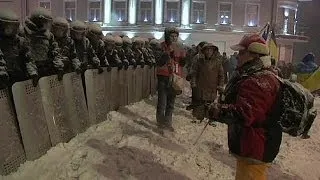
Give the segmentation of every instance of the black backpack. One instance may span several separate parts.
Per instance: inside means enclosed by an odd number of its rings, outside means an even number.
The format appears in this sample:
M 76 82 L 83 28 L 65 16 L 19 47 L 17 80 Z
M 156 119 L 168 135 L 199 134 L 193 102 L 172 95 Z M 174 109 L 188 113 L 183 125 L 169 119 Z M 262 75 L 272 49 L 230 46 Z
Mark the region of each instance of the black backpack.
M 272 114 L 272 118 L 276 118 L 281 126 L 283 131 L 284 132 L 292 136 L 298 136 L 302 134 L 307 126 L 314 121 L 317 114 L 317 112 L 313 107 L 314 101 L 314 97 L 309 90 L 305 89 L 303 86 L 298 83 L 289 81 L 289 80 L 274 76 L 279 80 L 281 84 L 280 93 L 279 91 L 278 97 L 275 108 Z

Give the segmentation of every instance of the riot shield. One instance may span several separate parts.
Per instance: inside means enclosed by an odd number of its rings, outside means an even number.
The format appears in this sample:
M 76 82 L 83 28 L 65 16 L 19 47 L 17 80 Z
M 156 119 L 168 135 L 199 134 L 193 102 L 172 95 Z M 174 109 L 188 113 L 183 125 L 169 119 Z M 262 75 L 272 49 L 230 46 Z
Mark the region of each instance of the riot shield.
M 65 95 L 67 106 L 66 105 L 67 109 L 69 123 L 71 128 L 72 128 L 73 134 L 78 134 L 83 132 L 87 129 L 86 128 L 90 126 L 88 113 L 85 96 L 83 86 L 81 75 L 77 75 L 77 74 L 73 72 L 74 73 L 69 73 L 64 75 L 63 80 Z
M 135 94 L 136 94 L 135 97 L 135 102 L 137 102 L 141 100 L 142 100 L 143 86 L 142 88 L 143 84 L 143 68 L 139 67 L 137 67 L 135 71 L 135 87 L 136 85 L 135 90 L 136 91 Z
M 34 160 L 45 154 L 51 147 L 51 143 L 47 125 L 45 118 L 45 115 L 39 86 L 33 87 L 32 80 L 27 80 L 29 81 L 18 82 L 14 84 L 12 88 L 16 111 L 23 143 L 25 149 L 26 155 L 27 160 Z
M 13 104 L 9 94 L 8 89 L 0 90 L 0 111 L 1 123 L 0 130 L 1 134 L 0 139 L 0 171 L 1 175 L 7 175 L 11 173 L 16 171 L 20 165 L 20 164 L 24 163 L 26 159 L 20 135 L 16 117 L 15 116 Z
M 103 74 L 98 74 L 98 70 L 94 69 L 86 70 L 85 74 L 86 93 L 87 97 L 88 108 L 90 123 L 92 125 L 97 124 L 105 120 L 107 116 L 108 112 L 108 103 L 109 103 L 107 95 L 108 94 L 107 90 L 106 79 L 105 79 L 107 71 L 105 67 Z
M 39 81 L 44 112 L 52 145 L 53 146 L 61 142 L 68 142 L 74 135 L 71 127 L 69 124 L 67 115 L 67 110 L 66 106 L 67 106 L 64 89 L 63 81 L 58 81 L 57 75 L 51 75 L 53 76 L 42 77 Z
M 142 74 L 143 79 L 142 80 L 142 99 L 146 98 L 148 95 L 148 91 L 147 93 L 148 89 L 148 74 L 149 76 L 148 72 L 149 68 L 150 67 L 146 66 L 141 70 L 143 71 Z
M 111 100 L 111 110 L 117 110 L 119 108 L 120 104 L 120 97 L 121 95 L 119 89 L 120 91 L 119 84 L 119 78 L 120 70 L 119 72 L 118 68 L 112 68 L 111 73 L 111 95 L 112 93 Z
M 125 106 L 129 103 L 127 103 L 128 95 L 128 87 L 127 80 L 128 78 L 127 73 L 128 75 L 127 71 L 129 70 L 123 70 L 119 72 L 119 80 L 120 96 L 120 106 Z
M 128 92 L 128 103 L 126 104 L 130 104 L 134 102 L 135 98 L 135 69 L 133 67 L 129 67 L 127 71 L 127 76 Z

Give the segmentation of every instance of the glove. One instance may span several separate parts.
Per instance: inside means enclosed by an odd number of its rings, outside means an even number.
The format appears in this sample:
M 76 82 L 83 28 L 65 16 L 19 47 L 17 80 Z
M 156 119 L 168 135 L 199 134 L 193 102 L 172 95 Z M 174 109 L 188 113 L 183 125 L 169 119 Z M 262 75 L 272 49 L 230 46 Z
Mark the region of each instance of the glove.
M 9 77 L 6 73 L 6 75 L 0 76 L 0 89 L 4 89 L 8 86 L 9 82 Z
M 103 68 L 102 67 L 98 67 L 98 74 L 100 74 L 104 72 Z
M 81 74 L 82 73 L 82 69 L 81 68 L 77 68 L 76 70 L 75 68 L 75 72 L 78 74 Z
M 40 78 L 39 77 L 38 75 L 34 75 L 32 76 L 31 77 L 33 86 L 36 87 Z
M 109 72 L 113 69 L 112 68 L 111 66 L 107 66 L 107 72 Z
M 123 61 L 124 67 L 124 69 L 127 70 L 129 66 L 129 62 L 126 60 Z
M 141 68 L 144 68 L 145 64 L 145 61 L 141 61 Z
M 59 70 L 57 74 L 58 76 L 58 81 L 61 81 L 63 78 L 64 72 L 61 70 Z
M 214 102 L 207 106 L 207 108 L 209 119 L 218 119 L 220 114 L 220 104 Z
M 189 73 L 186 77 L 186 80 L 189 81 L 190 81 L 192 77 Z

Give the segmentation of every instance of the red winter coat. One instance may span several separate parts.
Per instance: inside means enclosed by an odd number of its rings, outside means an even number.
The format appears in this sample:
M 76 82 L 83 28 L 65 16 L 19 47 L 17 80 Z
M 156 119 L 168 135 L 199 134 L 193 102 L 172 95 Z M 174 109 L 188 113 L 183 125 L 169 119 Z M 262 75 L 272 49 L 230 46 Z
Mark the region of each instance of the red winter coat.
M 169 58 L 165 65 L 161 66 L 157 68 L 157 75 L 166 76 L 170 76 L 169 68 L 168 67 L 172 68 L 173 72 L 174 73 L 180 76 L 182 76 L 183 68 L 180 64 L 180 60 L 181 61 L 185 58 L 186 54 L 184 50 L 180 47 L 180 48 L 176 45 L 169 45 L 165 42 L 162 42 L 161 45 L 162 52 L 167 54 Z M 171 52 L 173 52 L 173 57 L 170 57 Z
M 223 116 L 221 117 L 228 119 L 228 142 L 230 151 L 236 155 L 265 162 L 272 162 L 278 153 L 282 137 L 282 130 L 276 118 L 271 117 L 272 110 L 275 105 L 280 87 L 280 83 L 272 72 L 264 69 L 261 60 L 255 60 L 257 61 L 250 62 L 238 69 L 239 75 L 233 79 L 231 79 L 229 84 L 227 85 L 225 102 L 226 102 L 222 111 Z

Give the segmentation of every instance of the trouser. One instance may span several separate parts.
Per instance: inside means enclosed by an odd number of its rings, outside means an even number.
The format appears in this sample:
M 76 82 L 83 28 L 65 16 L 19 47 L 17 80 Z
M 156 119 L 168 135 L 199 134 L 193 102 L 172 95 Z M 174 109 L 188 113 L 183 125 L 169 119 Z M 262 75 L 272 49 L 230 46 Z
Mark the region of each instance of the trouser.
M 245 159 L 239 158 L 237 158 L 237 160 L 236 175 L 235 180 L 267 180 L 267 171 L 270 165 L 268 163 L 254 164 L 253 164 L 249 162 Z
M 171 125 L 172 123 L 172 117 L 176 95 L 173 89 L 172 88 L 171 84 L 169 81 L 169 77 L 161 76 L 158 75 L 158 87 L 157 85 L 158 95 L 157 110 L 156 115 L 157 123 L 163 125 Z

